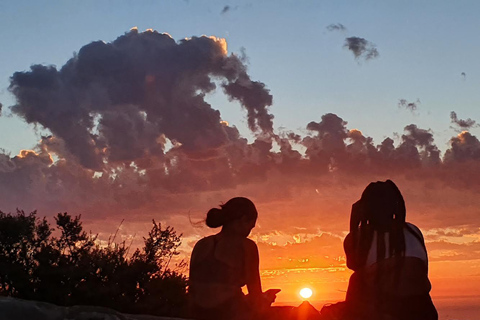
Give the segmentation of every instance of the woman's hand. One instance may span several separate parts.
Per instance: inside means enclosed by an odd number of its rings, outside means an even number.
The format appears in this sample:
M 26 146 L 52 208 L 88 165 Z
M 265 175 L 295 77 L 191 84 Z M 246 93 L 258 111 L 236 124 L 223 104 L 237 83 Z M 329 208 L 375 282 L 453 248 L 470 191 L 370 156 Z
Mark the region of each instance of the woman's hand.
M 266 291 L 265 291 L 262 296 L 265 301 L 270 305 L 274 302 L 275 302 L 276 296 L 276 294 L 280 292 L 282 290 L 280 289 L 270 289 Z

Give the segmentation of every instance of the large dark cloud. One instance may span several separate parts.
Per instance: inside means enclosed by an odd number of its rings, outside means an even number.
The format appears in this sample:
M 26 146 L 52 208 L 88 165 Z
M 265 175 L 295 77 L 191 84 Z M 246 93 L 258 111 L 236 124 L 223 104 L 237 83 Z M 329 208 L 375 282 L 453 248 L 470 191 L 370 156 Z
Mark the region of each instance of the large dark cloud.
M 267 108 L 272 102 L 272 98 L 264 84 L 250 79 L 245 66 L 236 55 L 227 56 L 225 40 L 206 37 L 195 37 L 177 42 L 168 35 L 152 31 L 140 33 L 133 30 L 110 43 L 99 41 L 86 45 L 59 70 L 52 66 L 34 65 L 29 72 L 16 72 L 11 79 L 10 91 L 14 94 L 18 103 L 11 110 L 29 123 L 40 124 L 64 141 L 67 151 L 74 155 L 84 167 L 99 170 L 103 168 L 105 162 L 133 160 L 149 155 L 161 156 L 164 148 L 162 136 L 178 143 L 185 151 L 193 153 L 208 153 L 226 144 L 229 139 L 221 122 L 220 112 L 212 108 L 204 99 L 206 94 L 215 90 L 218 81 L 230 99 L 238 100 L 247 111 L 249 127 L 254 131 L 269 135 L 272 131 L 272 117 Z
M 368 60 L 379 57 L 379 53 L 375 45 L 369 41 L 363 38 L 359 37 L 347 37 L 345 41 L 344 47 L 348 48 L 354 55 L 355 59 L 359 59 L 362 58 Z
M 464 131 L 457 136 L 452 138 L 450 142 L 452 147 L 446 151 L 445 158 L 445 162 L 449 163 L 451 162 L 455 162 L 476 161 L 480 160 L 480 142 L 477 137 L 466 131 Z
M 345 151 L 345 144 L 344 140 L 347 138 L 348 134 L 346 127 L 347 122 L 346 122 L 335 114 L 330 113 L 322 116 L 322 121 L 318 122 L 311 121 L 307 126 L 307 130 L 317 132 L 317 136 L 304 138 L 303 143 L 306 148 L 306 155 L 314 165 L 322 171 L 331 170 L 338 165 L 338 160 L 343 159 Z
M 433 134 L 428 130 L 418 128 L 414 123 L 405 127 L 405 133 L 402 137 L 402 142 L 397 149 L 400 160 L 404 163 L 410 163 L 414 164 L 423 161 L 425 165 L 434 165 L 440 163 L 440 152 L 434 143 Z

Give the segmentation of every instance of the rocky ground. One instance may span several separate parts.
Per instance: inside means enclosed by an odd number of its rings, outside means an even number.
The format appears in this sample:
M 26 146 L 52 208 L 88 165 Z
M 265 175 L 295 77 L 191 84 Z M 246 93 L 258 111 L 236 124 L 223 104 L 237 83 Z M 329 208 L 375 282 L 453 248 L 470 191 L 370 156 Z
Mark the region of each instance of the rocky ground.
M 62 307 L 50 303 L 17 299 L 9 297 L 0 297 L 0 320 L 184 320 L 186 319 L 153 316 L 147 315 L 138 315 L 124 314 L 108 308 L 91 306 L 82 306 Z M 278 320 L 284 319 L 305 320 L 313 320 L 322 319 L 318 311 L 309 303 L 305 301 L 299 307 L 273 307 L 268 318 Z
M 161 317 L 142 315 L 135 315 L 123 314 L 111 309 L 99 307 L 84 306 L 61 307 L 49 303 L 16 299 L 8 297 L 0 297 L 0 320 L 180 320 L 175 318 Z

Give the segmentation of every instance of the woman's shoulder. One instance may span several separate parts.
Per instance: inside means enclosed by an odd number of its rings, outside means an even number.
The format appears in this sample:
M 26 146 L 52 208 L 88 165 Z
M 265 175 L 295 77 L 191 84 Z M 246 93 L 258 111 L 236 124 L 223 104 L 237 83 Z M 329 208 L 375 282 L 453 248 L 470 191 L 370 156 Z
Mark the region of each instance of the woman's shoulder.
M 421 237 L 423 240 L 423 235 L 420 229 L 415 225 L 409 222 L 406 222 L 405 225 L 406 225 L 406 229 L 410 231 L 415 233 L 416 235 Z
M 243 244 L 246 250 L 249 251 L 258 251 L 257 245 L 253 240 L 246 238 L 243 239 Z
M 213 247 L 214 240 L 213 236 L 208 236 L 199 240 L 194 246 L 193 251 L 196 252 L 202 252 L 208 250 L 212 247 Z

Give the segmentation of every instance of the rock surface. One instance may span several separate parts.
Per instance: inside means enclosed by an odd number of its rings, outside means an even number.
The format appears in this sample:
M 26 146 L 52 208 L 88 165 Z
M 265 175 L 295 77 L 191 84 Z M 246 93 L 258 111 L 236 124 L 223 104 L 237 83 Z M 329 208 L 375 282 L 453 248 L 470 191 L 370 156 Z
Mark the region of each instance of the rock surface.
M 87 320 L 181 320 L 178 318 L 160 317 L 145 315 L 133 315 L 120 313 L 112 309 L 100 307 L 88 306 L 81 306 L 63 307 L 48 303 L 35 301 L 30 301 L 6 297 L 0 297 L 0 320 Z

